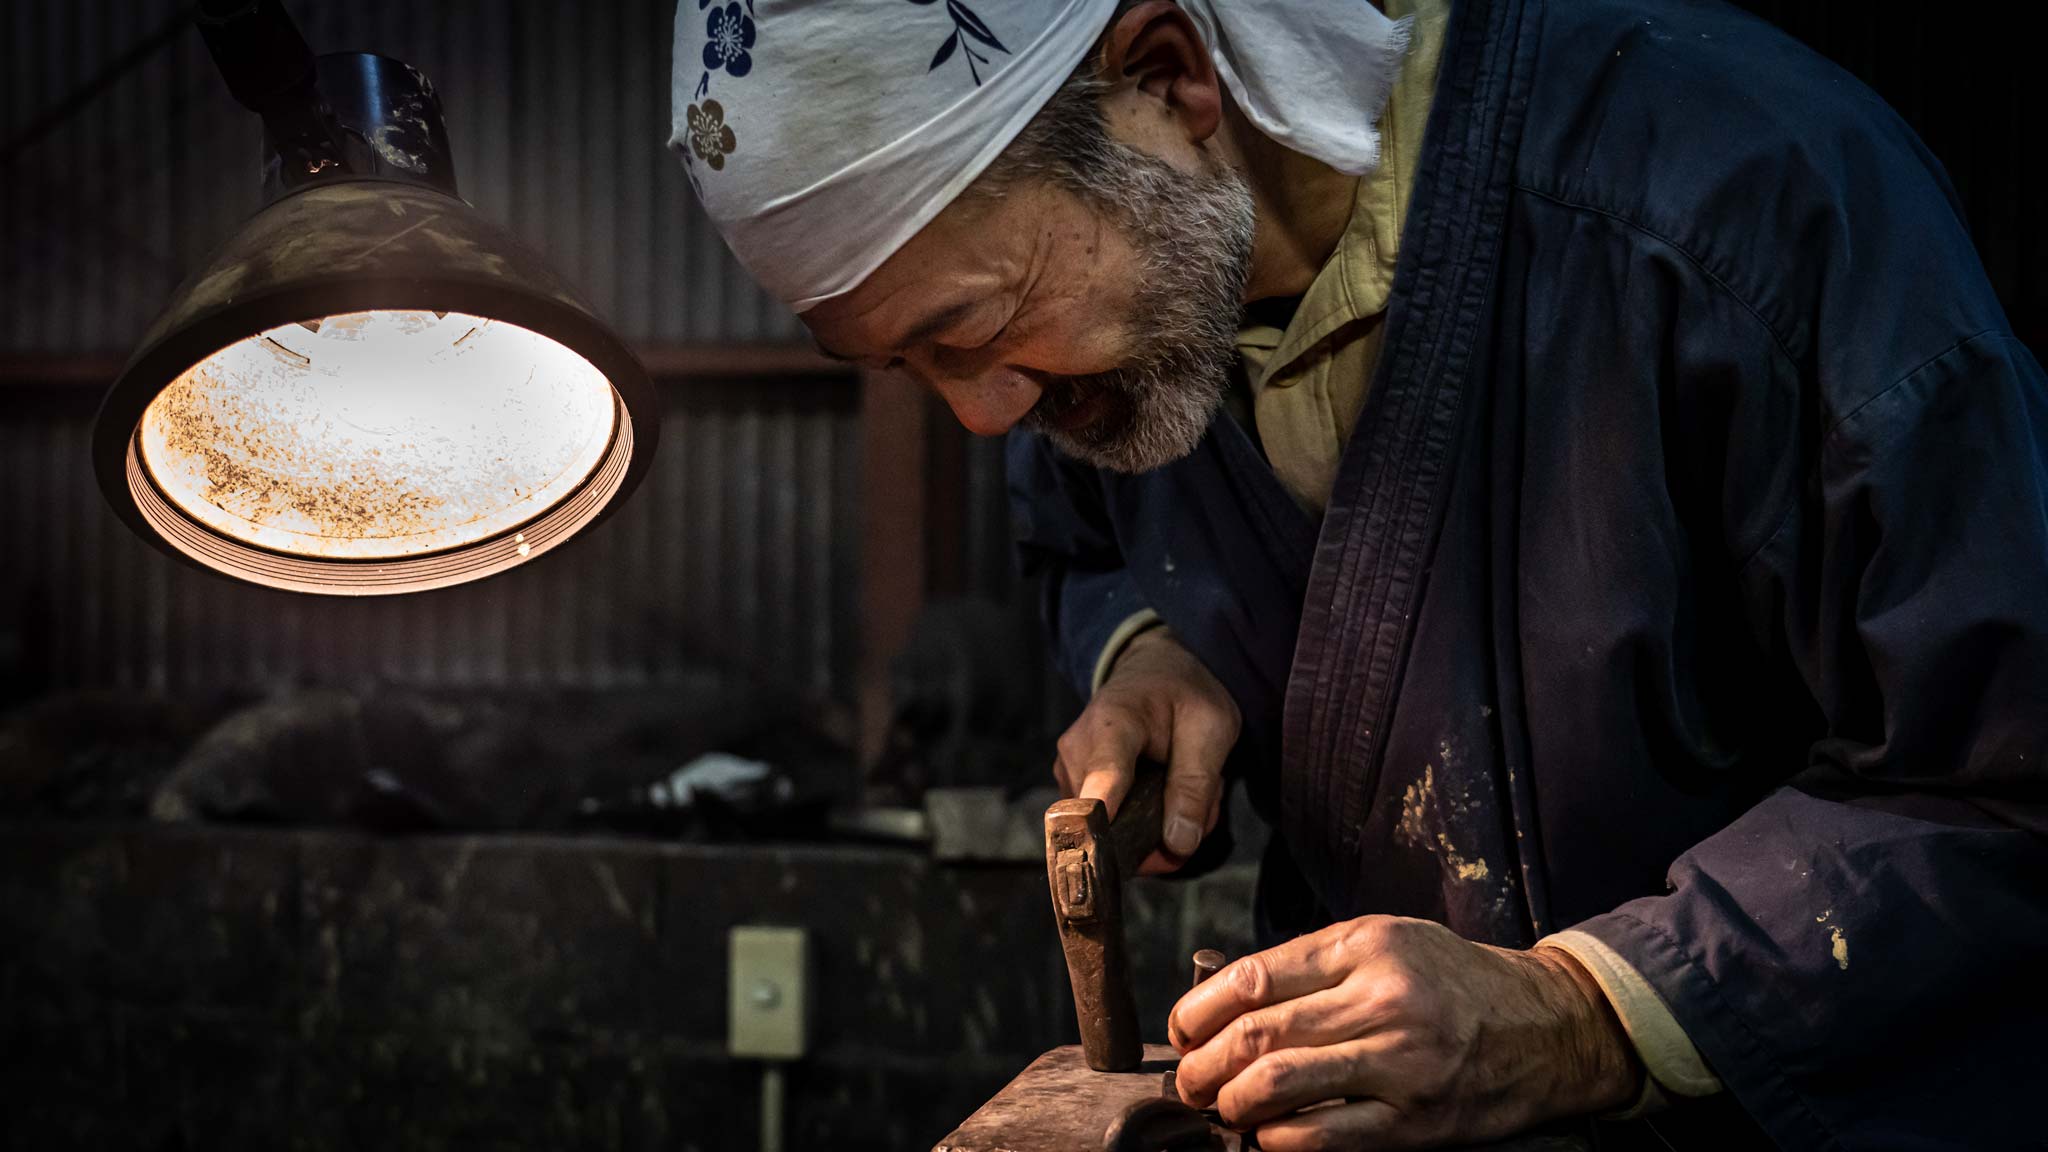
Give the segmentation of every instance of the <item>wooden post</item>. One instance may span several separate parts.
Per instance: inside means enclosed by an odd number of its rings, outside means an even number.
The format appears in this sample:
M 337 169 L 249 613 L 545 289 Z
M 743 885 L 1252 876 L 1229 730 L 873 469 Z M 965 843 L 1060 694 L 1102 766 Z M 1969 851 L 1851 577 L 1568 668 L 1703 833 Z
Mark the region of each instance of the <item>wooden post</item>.
M 861 533 L 858 703 L 861 764 L 872 765 L 882 750 L 890 717 L 890 663 L 906 644 L 926 599 L 927 512 L 926 457 L 929 406 L 923 388 L 899 373 L 868 371 L 862 373 L 861 418 Z

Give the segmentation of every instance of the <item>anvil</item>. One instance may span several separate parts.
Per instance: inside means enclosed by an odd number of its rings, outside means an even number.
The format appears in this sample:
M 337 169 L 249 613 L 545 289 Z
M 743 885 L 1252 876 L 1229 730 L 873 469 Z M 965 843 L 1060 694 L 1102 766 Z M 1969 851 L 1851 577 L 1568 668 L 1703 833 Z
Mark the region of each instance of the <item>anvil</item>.
M 1155 1101 L 1167 1103 L 1164 1075 L 1177 1065 L 1178 1055 L 1166 1045 L 1144 1045 L 1139 1065 L 1129 1071 L 1101 1072 L 1088 1068 L 1079 1045 L 1068 1045 L 1046 1052 L 935 1147 L 934 1152 L 1093 1152 L 1118 1149 L 1111 1141 L 1110 1126 L 1124 1122 L 1134 1108 Z M 1196 1142 L 1193 1131 L 1169 1143 L 1156 1143 L 1145 1152 L 1166 1148 L 1227 1152 L 1238 1152 L 1243 1147 L 1240 1135 L 1201 1119 L 1198 1133 L 1208 1143 Z M 1183 1107 L 1179 1111 L 1189 1116 L 1199 1115 Z

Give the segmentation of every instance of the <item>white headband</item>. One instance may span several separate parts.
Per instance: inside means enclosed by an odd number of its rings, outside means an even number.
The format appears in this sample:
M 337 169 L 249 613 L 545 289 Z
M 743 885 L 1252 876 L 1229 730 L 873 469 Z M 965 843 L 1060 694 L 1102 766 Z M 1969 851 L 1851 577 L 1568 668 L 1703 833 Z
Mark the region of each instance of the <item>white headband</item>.
M 771 293 L 799 312 L 853 289 L 959 195 L 997 157 L 1080 64 L 1117 7 L 1111 0 L 679 0 L 675 24 L 671 147 L 681 154 L 701 202 L 738 257 Z M 1179 0 L 1208 43 L 1219 72 L 1246 117 L 1270 138 L 1349 173 L 1365 172 L 1378 163 L 1378 121 L 1407 43 L 1408 21 L 1392 22 L 1364 0 Z

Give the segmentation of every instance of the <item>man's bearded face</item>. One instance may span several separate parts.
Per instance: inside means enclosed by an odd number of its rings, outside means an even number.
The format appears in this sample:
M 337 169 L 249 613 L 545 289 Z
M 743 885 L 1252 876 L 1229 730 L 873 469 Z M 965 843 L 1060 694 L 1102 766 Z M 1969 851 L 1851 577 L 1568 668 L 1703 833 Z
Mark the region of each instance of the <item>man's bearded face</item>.
M 1093 465 L 1126 472 L 1150 470 L 1184 456 L 1198 444 L 1227 390 L 1252 247 L 1255 207 L 1246 180 L 1210 155 L 1183 167 L 1120 142 L 1105 131 L 1091 91 L 1063 92 L 986 176 L 850 293 L 821 303 L 802 317 L 826 354 L 883 369 L 899 369 L 938 392 L 972 432 L 995 436 L 1019 425 L 1041 432 L 1067 454 Z
M 1253 201 L 1243 178 L 1227 168 L 1191 175 L 1163 161 L 1110 142 L 1098 150 L 1076 191 L 1120 230 L 1136 250 L 1143 270 L 1121 323 L 1126 359 L 1115 368 L 1086 375 L 1043 378 L 1044 394 L 1022 423 L 1048 437 L 1062 452 L 1092 465 L 1121 472 L 1146 472 L 1191 453 L 1223 400 L 1235 354 L 1235 333 L 1251 256 L 1254 222 Z

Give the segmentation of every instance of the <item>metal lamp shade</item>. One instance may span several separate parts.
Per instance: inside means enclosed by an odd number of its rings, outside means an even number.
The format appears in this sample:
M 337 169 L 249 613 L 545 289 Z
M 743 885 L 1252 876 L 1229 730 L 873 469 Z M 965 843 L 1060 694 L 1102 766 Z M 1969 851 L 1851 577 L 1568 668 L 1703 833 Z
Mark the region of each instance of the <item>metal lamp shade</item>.
M 651 458 L 659 428 L 653 389 L 634 355 L 534 257 L 452 195 L 415 182 L 368 178 L 317 184 L 284 195 L 257 214 L 175 294 L 104 401 L 94 431 L 94 465 L 104 494 L 129 526 L 178 557 L 243 580 L 301 592 L 354 595 L 410 592 L 466 582 L 526 563 L 597 521 L 631 492 Z

